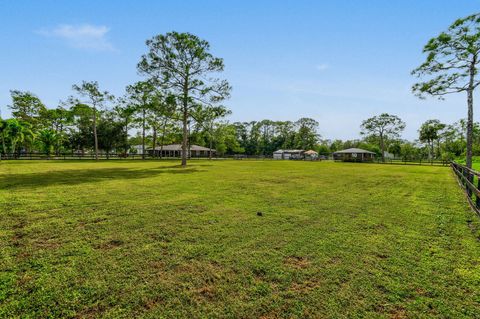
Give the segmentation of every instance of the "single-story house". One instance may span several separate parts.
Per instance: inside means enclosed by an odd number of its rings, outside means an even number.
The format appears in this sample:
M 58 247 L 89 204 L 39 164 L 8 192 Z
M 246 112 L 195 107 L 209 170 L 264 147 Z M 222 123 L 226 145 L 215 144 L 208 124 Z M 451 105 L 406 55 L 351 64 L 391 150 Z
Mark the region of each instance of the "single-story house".
M 273 159 L 298 159 L 303 158 L 305 150 L 278 150 L 274 152 L 273 153 Z
M 147 150 L 150 155 L 154 155 L 158 157 L 173 157 L 182 157 L 182 144 L 170 144 L 172 145 L 157 146 L 154 151 L 151 147 Z M 188 152 L 187 157 L 209 157 L 211 151 L 212 156 L 216 156 L 216 150 L 201 146 L 197 145 L 190 145 L 188 148 Z
M 334 160 L 351 161 L 358 162 L 373 161 L 375 158 L 375 153 L 373 152 L 357 148 L 351 148 L 339 151 L 333 153 L 333 156 Z

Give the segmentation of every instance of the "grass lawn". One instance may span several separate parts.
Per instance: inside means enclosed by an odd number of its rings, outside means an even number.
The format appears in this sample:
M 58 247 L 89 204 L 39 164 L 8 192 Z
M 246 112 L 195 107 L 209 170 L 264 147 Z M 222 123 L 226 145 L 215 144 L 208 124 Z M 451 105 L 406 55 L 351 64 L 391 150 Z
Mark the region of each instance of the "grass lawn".
M 38 162 L 0 162 L 0 317 L 165 318 L 480 318 L 480 262 L 479 219 L 471 211 L 449 168 L 443 167 L 284 161 L 193 161 L 187 169 L 178 168 L 178 162 L 164 161 Z

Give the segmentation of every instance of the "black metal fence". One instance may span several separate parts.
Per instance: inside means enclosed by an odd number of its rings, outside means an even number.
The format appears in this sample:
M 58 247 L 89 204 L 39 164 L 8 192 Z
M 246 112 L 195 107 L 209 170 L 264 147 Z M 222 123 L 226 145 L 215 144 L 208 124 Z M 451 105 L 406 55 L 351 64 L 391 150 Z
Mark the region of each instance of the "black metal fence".
M 30 153 L 20 152 L 22 153 L 8 154 L 0 154 L 0 159 L 3 160 L 96 160 L 95 153 L 83 153 L 79 152 L 59 153 L 51 153 L 51 154 L 35 152 Z M 148 159 L 146 160 L 174 159 L 178 159 L 181 157 L 156 156 L 150 153 L 142 154 L 107 153 L 106 153 L 98 153 L 98 160 L 120 160 L 124 159 L 137 160 Z M 367 163 L 414 165 L 448 166 L 450 163 L 449 161 L 433 160 L 420 159 L 416 160 L 406 159 L 386 159 L 384 163 L 381 159 L 376 159 Z M 236 154 L 232 155 L 213 156 L 212 159 L 257 160 L 273 160 L 273 155 L 252 155 Z M 295 160 L 318 161 L 332 159 L 331 157 L 326 156 L 322 156 L 315 159 L 307 158 L 290 158 L 290 160 Z M 209 154 L 199 156 L 190 155 L 189 159 L 209 159 Z
M 35 152 L 35 153 L 2 154 L 0 154 L 0 159 L 3 160 L 95 160 L 96 158 L 95 153 L 59 153 L 55 154 L 39 153 Z M 132 160 L 151 159 L 177 159 L 180 157 L 165 157 L 155 156 L 151 154 L 138 154 L 98 153 L 98 160 L 117 160 L 128 159 Z M 208 158 L 208 155 L 204 156 L 190 156 L 189 159 L 203 159 Z
M 451 166 L 457 178 L 459 185 L 464 189 L 469 203 L 476 213 L 480 215 L 480 172 L 469 168 L 463 165 L 451 161 Z

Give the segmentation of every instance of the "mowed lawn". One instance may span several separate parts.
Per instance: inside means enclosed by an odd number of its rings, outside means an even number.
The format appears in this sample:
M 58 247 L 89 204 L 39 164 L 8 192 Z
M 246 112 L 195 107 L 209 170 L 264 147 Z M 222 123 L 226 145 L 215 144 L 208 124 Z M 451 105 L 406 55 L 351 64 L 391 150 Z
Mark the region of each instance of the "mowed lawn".
M 135 318 L 476 318 L 480 317 L 480 259 L 479 218 L 471 212 L 449 168 L 442 167 L 283 161 L 191 161 L 188 168 L 182 170 L 176 161 L 40 162 L 0 162 L 0 317 L 45 318 Z

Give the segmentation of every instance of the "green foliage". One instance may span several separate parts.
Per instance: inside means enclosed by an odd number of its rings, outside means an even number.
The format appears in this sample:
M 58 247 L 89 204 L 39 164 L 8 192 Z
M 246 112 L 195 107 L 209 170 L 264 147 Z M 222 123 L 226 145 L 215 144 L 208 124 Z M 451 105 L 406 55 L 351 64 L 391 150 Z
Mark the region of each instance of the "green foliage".
M 441 136 L 441 131 L 445 129 L 446 125 L 442 123 L 438 120 L 434 119 L 435 120 L 428 120 L 422 124 L 419 130 L 419 138 L 420 142 L 426 143 L 430 147 L 429 158 L 435 158 L 434 149 L 434 142 L 439 140 Z
M 50 129 L 44 129 L 39 132 L 38 137 L 39 142 L 41 143 L 41 147 L 42 151 L 48 155 L 50 155 L 56 145 L 57 144 L 60 137 L 59 136 L 54 130 Z
M 186 166 L 187 161 L 188 127 L 193 110 L 198 107 L 215 105 L 229 97 L 231 88 L 227 81 L 212 77 L 225 69 L 222 58 L 214 57 L 210 52 L 210 46 L 208 42 L 190 33 L 169 32 L 164 35 L 158 35 L 146 41 L 149 52 L 143 56 L 138 64 L 139 72 L 149 77 L 151 82 L 167 90 L 179 103 L 179 110 L 182 121 L 183 130 L 182 135 L 182 146 L 183 150 L 182 165 Z
M 470 73 L 473 67 L 475 75 L 477 67 L 480 62 L 479 58 L 480 48 L 480 24 L 479 22 L 480 14 L 474 14 L 464 18 L 456 20 L 448 29 L 435 38 L 430 39 L 422 51 L 427 55 L 427 60 L 416 69 L 412 71 L 412 74 L 419 77 L 429 77 L 427 81 L 417 83 L 412 88 L 415 94 L 422 98 L 426 95 L 432 95 L 441 98 L 447 94 L 469 90 Z M 475 87 L 480 83 L 475 78 L 473 85 Z
M 368 136 L 378 138 L 379 142 L 379 147 L 381 151 L 381 155 L 383 160 L 385 160 L 386 145 L 385 141 L 395 139 L 400 137 L 400 133 L 404 130 L 405 124 L 398 116 L 385 113 L 380 114 L 380 115 L 372 117 L 363 121 L 361 125 L 361 135 Z
M 15 118 L 10 118 L 12 119 L 2 120 L 2 124 L 0 128 L 2 143 L 3 153 L 16 153 L 18 150 L 17 146 L 21 143 L 27 141 L 32 142 L 35 136 L 31 128 L 31 124 L 28 122 L 22 121 Z
M 17 90 L 10 91 L 12 100 L 12 105 L 8 106 L 11 110 L 14 117 L 21 121 L 29 124 L 31 128 L 36 128 L 39 123 L 39 118 L 42 113 L 46 111 L 46 107 L 37 96 L 30 92 L 25 92 Z
M 467 92 L 467 109 L 468 107 L 466 138 L 466 163 L 467 167 L 471 167 L 472 163 L 473 139 L 473 93 L 480 83 L 477 77 L 480 60 L 480 12 L 455 21 L 446 32 L 442 32 L 439 36 L 430 40 L 424 48 L 423 52 L 427 54 L 427 60 L 416 69 L 412 71 L 412 74 L 427 79 L 413 85 L 412 89 L 415 94 L 423 99 L 426 95 L 434 96 L 442 99 L 446 95 L 454 93 L 463 92 Z

